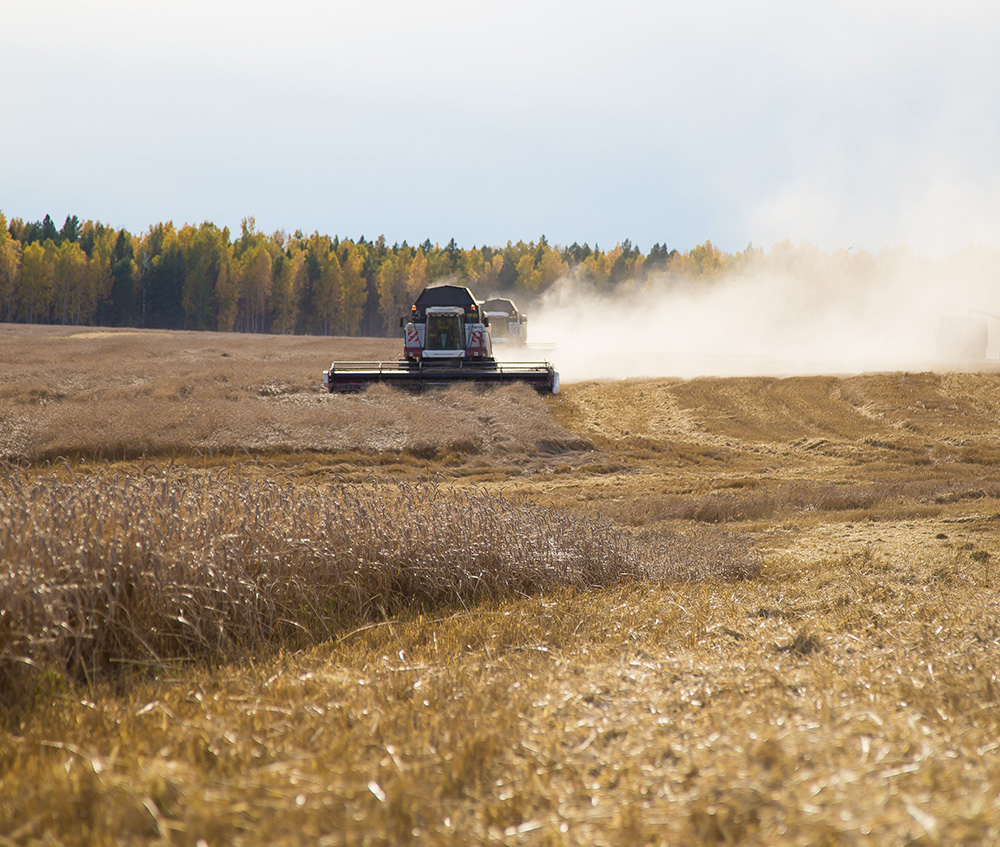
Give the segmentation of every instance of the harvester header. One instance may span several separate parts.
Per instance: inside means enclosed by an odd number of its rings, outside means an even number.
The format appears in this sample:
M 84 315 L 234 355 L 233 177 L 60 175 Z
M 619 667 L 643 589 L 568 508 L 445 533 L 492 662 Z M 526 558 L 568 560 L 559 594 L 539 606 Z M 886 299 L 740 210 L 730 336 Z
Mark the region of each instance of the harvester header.
M 425 288 L 412 305 L 409 314 L 399 319 L 403 333 L 403 356 L 395 362 L 334 362 L 323 373 L 323 382 L 330 392 L 352 392 L 361 390 L 373 383 L 385 383 L 413 390 L 465 382 L 483 386 L 524 382 L 544 393 L 559 393 L 559 376 L 550 362 L 497 362 L 493 356 L 489 317 L 467 287 L 454 285 L 442 285 Z

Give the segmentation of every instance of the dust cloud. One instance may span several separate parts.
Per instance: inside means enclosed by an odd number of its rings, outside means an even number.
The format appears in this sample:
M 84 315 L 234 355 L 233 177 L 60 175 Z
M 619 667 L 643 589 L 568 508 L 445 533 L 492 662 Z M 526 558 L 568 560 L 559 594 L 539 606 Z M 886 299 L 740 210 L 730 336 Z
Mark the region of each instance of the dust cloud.
M 996 366 L 1000 341 L 1000 252 L 974 247 L 947 258 L 924 259 L 905 247 L 873 255 L 849 249 L 829 253 L 786 243 L 767 252 L 753 251 L 742 267 L 711 278 L 657 273 L 603 292 L 582 280 L 567 277 L 550 288 L 532 308 L 531 339 L 558 368 L 563 382 L 634 377 L 671 377 L 832 374 Z M 989 340 L 984 352 L 939 349 L 944 325 Z

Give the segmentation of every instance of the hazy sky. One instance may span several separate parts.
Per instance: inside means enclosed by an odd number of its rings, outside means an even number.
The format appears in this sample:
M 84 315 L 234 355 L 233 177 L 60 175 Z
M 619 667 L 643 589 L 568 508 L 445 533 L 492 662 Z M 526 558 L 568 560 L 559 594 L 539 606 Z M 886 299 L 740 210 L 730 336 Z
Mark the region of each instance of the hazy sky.
M 709 238 L 728 252 L 789 239 L 831 249 L 909 244 L 919 251 L 939 254 L 973 242 L 1000 247 L 1000 4 L 993 2 L 757 2 L 504 2 L 371 0 L 349 4 L 316 0 L 52 0 L 42 3 L 0 1 L 0 65 L 5 90 L 0 115 L 0 208 L 8 217 L 64 219 L 70 213 L 140 232 L 159 220 L 238 227 L 242 217 L 255 216 L 258 229 L 334 233 L 343 236 L 495 245 L 546 235 L 551 243 L 586 242 L 608 248 L 628 237 L 644 251 L 657 241 L 685 251 Z

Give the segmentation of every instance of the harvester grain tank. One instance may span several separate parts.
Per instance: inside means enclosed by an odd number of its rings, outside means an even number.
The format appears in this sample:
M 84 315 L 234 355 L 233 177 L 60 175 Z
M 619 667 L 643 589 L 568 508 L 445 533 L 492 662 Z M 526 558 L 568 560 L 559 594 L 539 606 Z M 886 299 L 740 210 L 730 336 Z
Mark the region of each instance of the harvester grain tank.
M 514 346 L 523 346 L 527 341 L 527 315 L 519 311 L 513 301 L 507 298 L 495 297 L 483 302 L 482 307 L 484 315 L 488 318 L 492 337 L 495 343 L 508 344 Z
M 485 386 L 525 383 L 544 393 L 558 393 L 560 379 L 550 362 L 518 362 L 500 363 L 493 357 L 490 321 L 468 288 L 454 285 L 442 285 L 425 288 L 412 305 L 409 315 L 400 319 L 403 336 L 403 356 L 395 362 L 334 362 L 323 373 L 323 381 L 329 392 L 358 392 L 374 383 L 383 383 L 413 390 L 463 383 Z

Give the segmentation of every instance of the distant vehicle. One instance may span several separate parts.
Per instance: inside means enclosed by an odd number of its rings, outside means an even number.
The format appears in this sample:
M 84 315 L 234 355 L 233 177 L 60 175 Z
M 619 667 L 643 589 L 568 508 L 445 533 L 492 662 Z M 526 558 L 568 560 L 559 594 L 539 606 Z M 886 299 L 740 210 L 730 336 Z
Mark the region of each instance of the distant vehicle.
M 400 326 L 403 330 L 403 357 L 395 362 L 333 362 L 323 373 L 323 385 L 331 392 L 357 392 L 374 383 L 384 383 L 414 390 L 465 382 L 483 386 L 524 382 L 542 393 L 558 394 L 560 377 L 550 362 L 520 362 L 505 364 L 497 362 L 492 353 L 491 320 L 468 288 L 454 285 L 440 285 L 424 289 L 413 304 L 409 315 L 400 319 Z
M 498 343 L 522 346 L 527 343 L 527 316 L 519 311 L 512 300 L 505 298 L 494 297 L 482 303 L 483 314 L 488 317 L 493 341 Z

